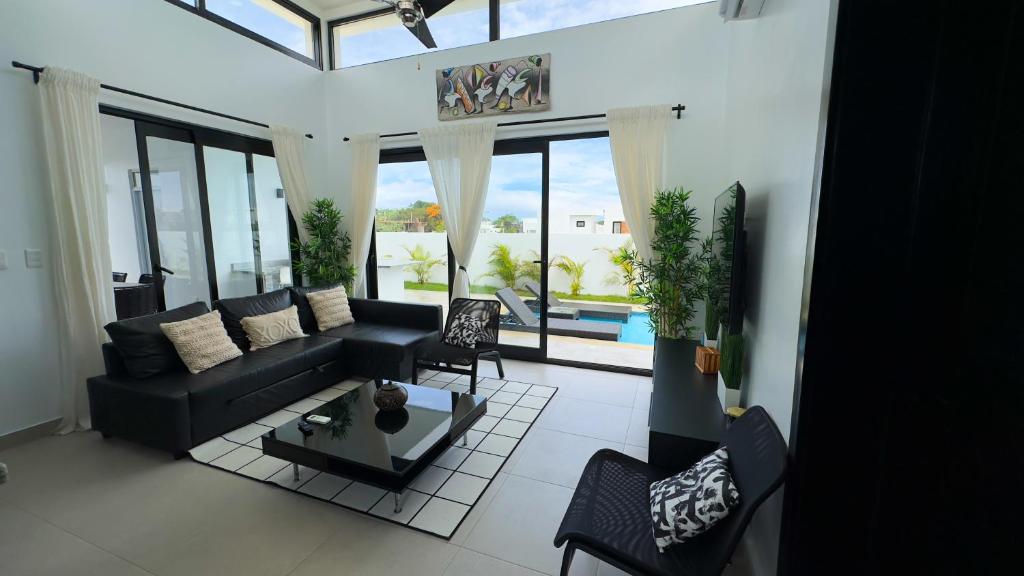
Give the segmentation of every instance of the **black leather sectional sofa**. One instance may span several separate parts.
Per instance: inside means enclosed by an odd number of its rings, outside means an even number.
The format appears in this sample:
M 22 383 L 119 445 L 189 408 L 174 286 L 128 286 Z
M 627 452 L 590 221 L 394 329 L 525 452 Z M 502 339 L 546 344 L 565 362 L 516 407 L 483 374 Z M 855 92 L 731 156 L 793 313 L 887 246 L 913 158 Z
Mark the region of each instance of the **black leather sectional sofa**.
M 260 295 L 215 301 L 214 308 L 219 311 L 228 334 L 245 354 L 194 376 L 187 370 L 159 329 L 159 323 L 182 320 L 208 312 L 206 305 L 199 303 L 158 314 L 111 323 L 107 328 L 114 341 L 103 346 L 106 374 L 87 379 L 92 426 L 106 437 L 117 436 L 171 452 L 178 458 L 197 445 L 279 409 L 352 375 L 408 380 L 411 376 L 413 351 L 420 344 L 439 337 L 442 326 L 441 306 L 349 298 L 355 323 L 320 332 L 305 296 L 309 289 L 289 288 Z M 297 305 L 302 328 L 309 336 L 251 352 L 240 319 L 280 310 Z

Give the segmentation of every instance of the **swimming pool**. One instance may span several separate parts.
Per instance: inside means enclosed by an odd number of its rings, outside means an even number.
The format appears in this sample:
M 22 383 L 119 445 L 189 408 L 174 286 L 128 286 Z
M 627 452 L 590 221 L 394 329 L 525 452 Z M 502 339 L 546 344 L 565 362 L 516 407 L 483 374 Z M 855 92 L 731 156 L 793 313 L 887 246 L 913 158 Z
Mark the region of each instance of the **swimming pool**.
M 623 323 L 613 319 L 602 318 L 585 315 L 580 316 L 580 320 L 600 322 L 617 323 L 622 325 L 622 331 L 619 342 L 654 346 L 654 335 L 648 323 L 648 312 L 632 312 L 627 322 Z

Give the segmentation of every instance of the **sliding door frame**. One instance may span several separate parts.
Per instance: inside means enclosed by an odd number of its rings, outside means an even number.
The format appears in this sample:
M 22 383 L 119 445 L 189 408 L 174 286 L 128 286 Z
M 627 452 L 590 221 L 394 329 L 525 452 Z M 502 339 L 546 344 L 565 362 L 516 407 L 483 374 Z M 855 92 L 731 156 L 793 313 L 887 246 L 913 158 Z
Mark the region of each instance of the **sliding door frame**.
M 152 274 L 162 276 L 156 232 L 155 211 L 152 195 L 152 186 L 146 137 L 151 136 L 193 144 L 196 164 L 201 216 L 210 298 L 212 303 L 219 298 L 205 162 L 203 147 L 207 146 L 239 152 L 245 155 L 250 215 L 253 238 L 254 267 L 257 294 L 264 293 L 265 286 L 262 274 L 262 260 L 260 246 L 258 212 L 259 208 L 256 200 L 253 154 L 275 157 L 272 141 L 242 134 L 203 126 L 107 105 L 100 104 L 99 113 L 134 121 L 134 125 L 144 204 Z M 298 238 L 297 226 L 290 210 L 286 210 L 289 227 L 289 245 L 293 247 Z M 158 306 L 161 311 L 167 309 L 162 289 L 158 294 Z M 301 285 L 301 277 L 293 276 L 293 283 L 297 286 Z M 293 260 L 297 256 L 292 249 Z
M 535 348 L 505 345 L 499 345 L 499 349 L 504 357 L 558 365 L 651 377 L 652 370 L 648 369 L 553 358 L 548 357 L 548 333 L 547 294 L 549 290 L 549 271 L 550 143 L 558 141 L 578 140 L 609 137 L 609 132 L 606 130 L 495 140 L 494 156 L 514 154 L 542 153 L 541 260 L 542 272 L 541 277 L 542 299 L 541 306 L 540 345 Z M 380 150 L 380 164 L 426 161 L 422 147 L 416 146 Z M 376 225 L 372 229 L 370 253 L 366 264 L 367 297 L 378 298 L 376 268 Z M 448 294 L 450 299 L 455 270 L 454 257 L 449 243 L 448 248 Z

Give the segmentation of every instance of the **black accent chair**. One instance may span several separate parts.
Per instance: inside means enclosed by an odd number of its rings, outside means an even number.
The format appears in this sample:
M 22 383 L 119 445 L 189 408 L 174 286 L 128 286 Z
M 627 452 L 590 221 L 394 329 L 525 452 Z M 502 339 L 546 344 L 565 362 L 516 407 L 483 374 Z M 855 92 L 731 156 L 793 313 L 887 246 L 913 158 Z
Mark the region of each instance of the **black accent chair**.
M 470 394 L 476 394 L 478 361 L 482 359 L 494 361 L 500 378 L 504 378 L 504 372 L 499 351 L 496 349 L 498 341 L 500 320 L 500 303 L 495 300 L 457 298 L 451 302 L 443 334 L 439 340 L 421 345 L 414 354 L 412 378 L 412 384 L 418 384 L 418 372 L 420 368 L 470 376 Z M 445 343 L 445 339 L 450 331 L 453 319 L 458 313 L 485 319 L 486 340 L 476 342 L 476 348 L 466 348 Z M 469 370 L 455 366 L 470 366 Z
M 113 282 L 120 283 L 126 282 L 127 278 L 127 272 L 112 272 L 112 276 Z
M 684 543 L 671 546 L 663 553 L 659 553 L 653 538 L 649 488 L 651 483 L 679 472 L 662 470 L 610 449 L 599 450 L 588 462 L 554 540 L 555 547 L 566 545 L 560 574 L 567 575 L 575 550 L 581 550 L 631 574 L 667 576 L 718 575 L 724 570 L 756 510 L 784 481 L 787 463 L 787 448 L 782 436 L 766 411 L 760 406 L 750 409 L 730 426 L 722 444 L 728 448 L 731 472 L 740 494 L 740 503 L 722 520 L 705 533 Z

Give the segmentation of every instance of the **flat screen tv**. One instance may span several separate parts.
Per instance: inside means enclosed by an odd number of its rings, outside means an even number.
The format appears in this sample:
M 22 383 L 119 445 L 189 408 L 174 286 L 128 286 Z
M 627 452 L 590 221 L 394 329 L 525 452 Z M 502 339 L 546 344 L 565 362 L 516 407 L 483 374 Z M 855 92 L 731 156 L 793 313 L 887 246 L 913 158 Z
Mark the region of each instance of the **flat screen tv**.
M 744 225 L 745 191 L 740 183 L 736 182 L 715 198 L 711 253 L 709 257 L 708 296 L 706 318 L 706 333 L 713 339 L 722 340 L 726 335 L 742 333 L 743 325 L 743 290 L 745 234 Z M 722 328 L 723 334 L 718 334 L 717 326 Z

